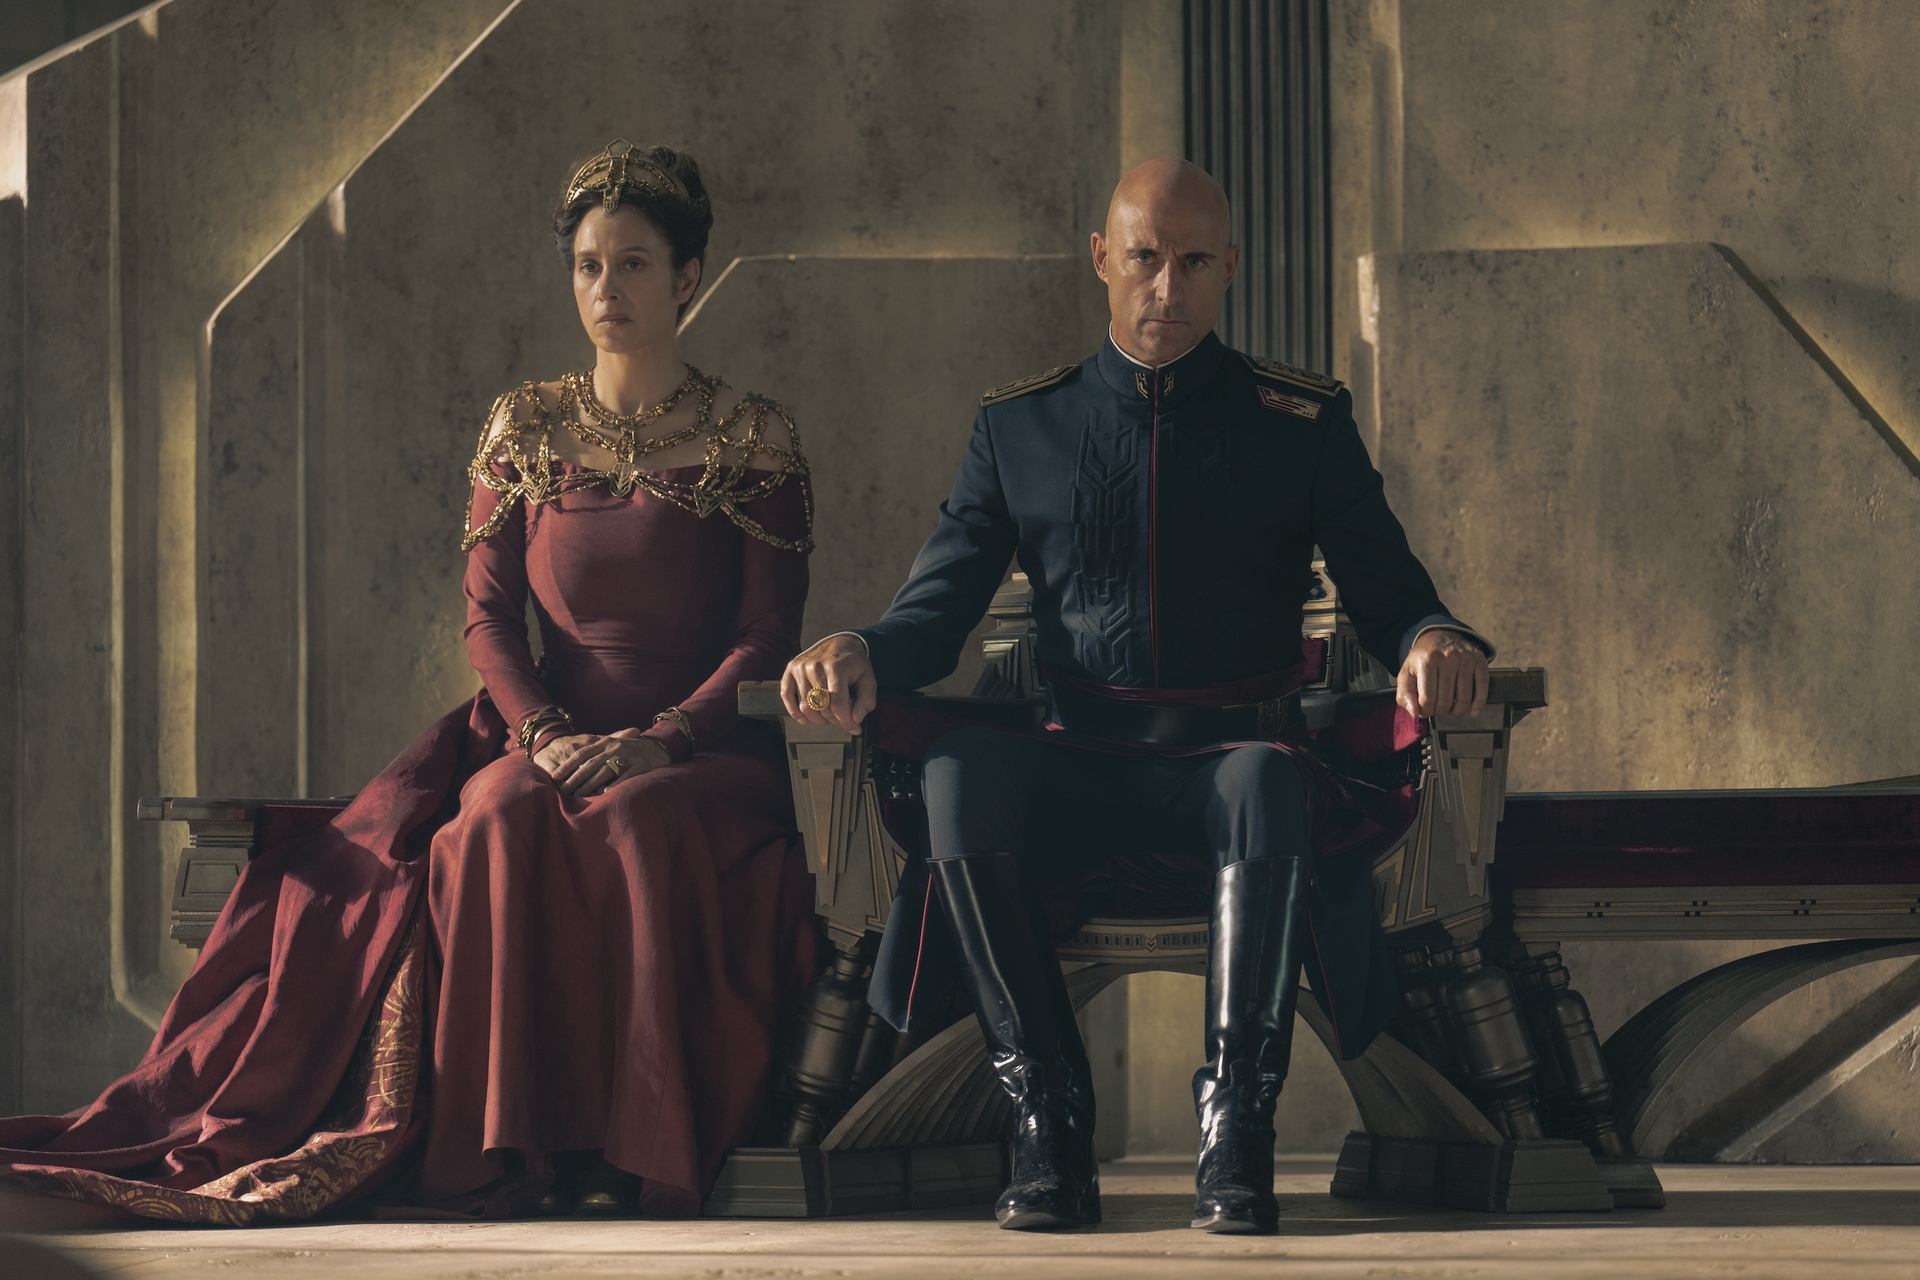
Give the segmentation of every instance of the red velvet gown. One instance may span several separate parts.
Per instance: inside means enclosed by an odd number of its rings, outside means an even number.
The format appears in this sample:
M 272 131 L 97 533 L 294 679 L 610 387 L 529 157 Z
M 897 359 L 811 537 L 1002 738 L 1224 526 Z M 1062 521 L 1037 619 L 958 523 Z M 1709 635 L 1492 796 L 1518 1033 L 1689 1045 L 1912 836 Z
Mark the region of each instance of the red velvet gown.
M 0 1164 L 28 1188 L 165 1219 L 233 1224 L 307 1216 L 368 1198 L 377 1209 L 496 1217 L 528 1206 L 546 1182 L 549 1152 L 601 1148 L 612 1163 L 643 1178 L 642 1210 L 655 1215 L 694 1215 L 729 1148 L 748 1141 L 765 1105 L 778 1024 L 797 1004 L 814 967 L 817 933 L 781 746 L 771 729 L 735 714 L 738 682 L 776 677 L 797 646 L 807 582 L 808 484 L 797 450 L 781 459 L 786 477 L 743 471 L 705 517 L 648 489 L 688 492 L 702 468 L 652 473 L 625 497 L 556 462 L 543 488 L 496 458 L 475 491 L 474 524 L 496 526 L 469 552 L 467 647 L 485 691 L 421 735 L 328 829 L 264 853 L 248 867 L 142 1063 L 81 1112 L 0 1120 Z M 644 729 L 675 761 L 582 800 L 562 795 L 511 741 L 526 714 L 549 703 L 567 708 L 580 732 Z M 531 591 L 545 652 L 537 667 L 523 625 Z M 657 712 L 677 704 L 692 727 L 696 745 Z

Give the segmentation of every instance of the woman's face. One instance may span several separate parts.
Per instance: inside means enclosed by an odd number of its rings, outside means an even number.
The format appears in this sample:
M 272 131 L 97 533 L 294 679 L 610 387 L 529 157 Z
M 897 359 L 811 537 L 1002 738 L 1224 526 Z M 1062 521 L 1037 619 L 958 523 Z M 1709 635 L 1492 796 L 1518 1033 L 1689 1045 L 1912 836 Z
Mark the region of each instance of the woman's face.
M 573 287 L 582 324 L 597 348 L 612 353 L 632 352 L 672 341 L 677 325 L 679 305 L 690 299 L 699 281 L 700 263 L 691 260 L 676 272 L 668 239 L 648 216 L 630 207 L 622 207 L 610 216 L 597 206 L 587 213 L 575 233 Z

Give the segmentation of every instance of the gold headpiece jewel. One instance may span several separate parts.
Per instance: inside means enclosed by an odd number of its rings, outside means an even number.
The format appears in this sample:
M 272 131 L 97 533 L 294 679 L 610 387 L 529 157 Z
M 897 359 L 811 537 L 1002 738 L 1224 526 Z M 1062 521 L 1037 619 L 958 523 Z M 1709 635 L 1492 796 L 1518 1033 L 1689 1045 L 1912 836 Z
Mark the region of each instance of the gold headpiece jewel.
M 605 213 L 612 215 L 620 207 L 623 191 L 631 190 L 644 192 L 656 198 L 688 206 L 692 203 L 687 187 L 676 175 L 637 151 L 624 139 L 615 139 L 599 154 L 582 165 L 571 181 L 564 203 L 569 206 L 586 193 L 600 193 Z

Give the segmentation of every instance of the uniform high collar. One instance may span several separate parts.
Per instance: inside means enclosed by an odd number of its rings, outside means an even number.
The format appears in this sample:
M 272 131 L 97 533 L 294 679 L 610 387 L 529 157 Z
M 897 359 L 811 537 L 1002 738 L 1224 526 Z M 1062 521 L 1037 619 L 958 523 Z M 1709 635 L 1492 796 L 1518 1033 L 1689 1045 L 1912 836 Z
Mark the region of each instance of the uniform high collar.
M 1159 401 L 1163 406 L 1184 399 L 1200 389 L 1216 374 L 1227 351 L 1225 345 L 1211 331 L 1194 347 L 1175 360 L 1154 370 L 1134 360 L 1119 349 L 1110 332 L 1095 360 L 1102 378 L 1116 393 L 1130 399 L 1152 402 L 1154 398 L 1155 380 L 1159 381 Z

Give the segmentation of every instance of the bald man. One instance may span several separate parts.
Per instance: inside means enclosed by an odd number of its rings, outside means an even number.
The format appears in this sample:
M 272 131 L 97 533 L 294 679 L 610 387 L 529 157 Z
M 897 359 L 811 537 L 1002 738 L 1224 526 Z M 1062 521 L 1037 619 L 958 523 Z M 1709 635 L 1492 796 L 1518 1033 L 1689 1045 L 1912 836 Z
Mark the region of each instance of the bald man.
M 883 690 L 913 690 L 949 675 L 1014 556 L 1029 578 L 1050 704 L 1049 729 L 1021 734 L 970 726 L 934 741 L 921 769 L 929 845 L 904 878 L 870 987 L 872 1005 L 901 1027 L 930 990 L 929 958 L 948 929 L 997 1074 L 1015 1104 L 1011 1183 L 995 1209 L 1004 1228 L 1045 1229 L 1100 1221 L 1090 1071 L 1048 932 L 1035 907 L 1034 883 L 1070 881 L 1120 851 L 1173 855 L 1214 871 L 1204 1065 L 1193 1080 L 1201 1134 L 1194 1227 L 1221 1232 L 1275 1232 L 1272 1116 L 1289 1061 L 1299 969 L 1307 963 L 1347 1057 L 1358 1055 L 1397 1003 L 1396 979 L 1379 946 L 1364 860 L 1321 855 L 1353 804 L 1312 755 L 1287 708 L 1303 677 L 1300 624 L 1317 544 L 1366 649 L 1399 674 L 1398 701 L 1413 716 L 1477 714 L 1487 697 L 1489 647 L 1446 611 L 1392 512 L 1353 423 L 1351 395 L 1332 378 L 1230 350 L 1212 332 L 1239 261 L 1222 188 L 1188 161 L 1162 158 L 1133 169 L 1116 188 L 1104 232 L 1091 236 L 1093 267 L 1110 294 L 1110 336 L 1096 355 L 987 393 L 950 498 L 891 608 L 876 625 L 825 638 L 788 666 L 782 696 L 796 719 L 857 730 Z

